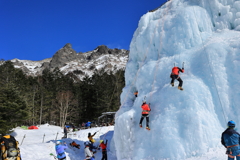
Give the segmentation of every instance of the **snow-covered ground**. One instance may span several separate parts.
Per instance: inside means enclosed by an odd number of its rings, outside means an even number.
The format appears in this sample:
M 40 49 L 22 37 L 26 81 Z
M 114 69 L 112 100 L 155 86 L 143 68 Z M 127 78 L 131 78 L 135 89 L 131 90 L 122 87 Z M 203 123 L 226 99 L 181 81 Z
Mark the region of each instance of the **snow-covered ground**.
M 29 130 L 25 130 L 19 127 L 15 128 L 13 133 L 11 135 L 15 136 L 16 140 L 19 141 L 21 156 L 23 160 L 52 160 L 55 158 L 52 156 L 50 156 L 50 152 L 56 155 L 55 148 L 56 140 L 63 138 L 63 128 L 46 124 L 40 126 L 39 129 Z M 84 142 L 88 141 L 88 133 L 94 134 L 94 132 L 98 132 L 94 137 L 96 145 L 99 145 L 100 138 L 104 140 L 108 139 L 108 154 L 109 160 L 116 160 L 115 153 L 110 151 L 111 140 L 113 134 L 114 126 L 107 126 L 103 127 L 99 127 L 88 129 L 77 131 L 73 133 L 71 132 L 68 133 L 68 138 L 62 140 L 67 143 L 69 148 L 66 150 L 67 160 L 81 160 L 85 159 L 84 154 Z M 80 144 L 81 148 L 80 149 L 74 148 L 68 144 L 74 140 L 76 143 Z M 100 150 L 95 154 L 96 160 L 100 160 L 102 155 L 101 150 Z
M 20 146 L 21 156 L 23 160 L 54 160 L 54 157 L 49 155 L 52 153 L 56 156 L 55 150 L 55 146 L 56 140 L 60 140 L 63 135 L 63 131 L 60 127 L 46 124 L 40 126 L 39 129 L 29 130 L 25 130 L 19 127 L 16 128 L 12 134 L 19 142 Z M 99 144 L 100 139 L 109 140 L 107 151 L 108 149 L 108 160 L 117 160 L 114 142 L 111 142 L 114 131 L 114 126 L 108 126 L 104 127 L 99 127 L 88 129 L 77 131 L 73 134 L 70 132 L 67 139 L 62 140 L 68 144 L 74 140 L 76 142 L 81 145 L 81 149 L 73 148 L 68 145 L 70 147 L 66 150 L 67 160 L 84 160 L 84 147 L 83 143 L 88 140 L 87 136 L 89 132 L 91 133 L 98 132 L 94 137 L 96 140 L 96 144 Z M 200 157 L 189 158 L 185 160 L 226 160 L 226 155 L 223 153 L 225 152 L 224 147 L 213 150 L 209 150 L 207 153 Z M 95 155 L 96 160 L 101 160 L 101 151 L 98 151 Z M 153 152 L 158 152 L 158 148 L 153 149 L 146 146 L 145 150 L 149 150 Z M 151 160 L 159 160 L 157 159 L 148 159 Z M 132 160 L 130 159 L 124 159 L 127 160 Z M 118 160 L 123 160 L 122 158 Z

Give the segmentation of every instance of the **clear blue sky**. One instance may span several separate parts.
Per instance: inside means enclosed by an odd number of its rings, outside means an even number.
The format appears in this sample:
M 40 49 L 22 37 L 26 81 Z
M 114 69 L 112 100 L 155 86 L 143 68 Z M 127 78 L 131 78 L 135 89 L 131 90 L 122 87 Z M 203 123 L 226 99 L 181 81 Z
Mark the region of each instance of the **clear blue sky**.
M 85 52 L 90 51 L 101 45 L 106 45 L 110 48 L 128 49 L 134 32 L 137 28 L 140 17 L 149 11 L 158 7 L 168 0 L 0 0 L 0 59 L 8 60 L 16 58 L 24 60 L 40 60 L 51 57 L 61 48 L 67 43 L 72 43 L 72 48 L 78 52 Z

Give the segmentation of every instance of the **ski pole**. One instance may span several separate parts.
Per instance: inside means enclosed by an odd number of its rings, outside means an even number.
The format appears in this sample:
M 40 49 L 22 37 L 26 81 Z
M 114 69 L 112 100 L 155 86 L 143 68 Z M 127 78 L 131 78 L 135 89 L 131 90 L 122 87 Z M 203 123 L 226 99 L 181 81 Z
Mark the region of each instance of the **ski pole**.
M 44 132 L 43 138 L 43 142 L 41 143 L 44 143 L 45 134 Z
M 182 64 L 182 68 L 184 68 L 184 61 Z
M 58 132 L 57 132 L 55 140 L 57 140 Z
M 22 145 L 24 139 L 26 135 L 27 134 L 25 134 L 22 140 L 21 145 Z

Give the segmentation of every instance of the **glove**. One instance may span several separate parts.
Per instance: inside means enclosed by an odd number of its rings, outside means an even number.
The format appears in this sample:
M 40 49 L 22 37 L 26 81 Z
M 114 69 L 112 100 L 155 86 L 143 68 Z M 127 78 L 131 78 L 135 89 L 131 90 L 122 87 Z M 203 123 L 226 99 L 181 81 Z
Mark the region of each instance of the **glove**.
M 105 141 L 108 142 L 108 140 Z
M 97 149 L 100 150 L 100 148 Z
M 182 68 L 182 73 L 184 73 L 184 68 Z

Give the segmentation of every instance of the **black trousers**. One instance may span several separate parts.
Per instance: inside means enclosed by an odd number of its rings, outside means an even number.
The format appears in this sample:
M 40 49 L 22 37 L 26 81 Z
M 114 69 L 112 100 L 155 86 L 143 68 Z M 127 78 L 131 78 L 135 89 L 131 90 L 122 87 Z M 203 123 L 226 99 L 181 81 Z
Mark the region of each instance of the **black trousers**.
M 149 127 L 149 114 L 142 114 L 140 121 L 140 124 L 142 124 L 143 119 L 146 118 L 146 127 Z
M 100 160 L 107 160 L 107 151 L 105 150 L 106 151 L 102 151 L 102 159 Z
M 176 78 L 179 82 L 179 85 L 178 86 L 182 87 L 183 82 L 181 78 L 180 79 L 179 75 L 171 75 L 172 81 L 171 79 L 171 83 L 174 83 L 174 81 Z

